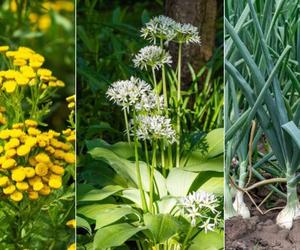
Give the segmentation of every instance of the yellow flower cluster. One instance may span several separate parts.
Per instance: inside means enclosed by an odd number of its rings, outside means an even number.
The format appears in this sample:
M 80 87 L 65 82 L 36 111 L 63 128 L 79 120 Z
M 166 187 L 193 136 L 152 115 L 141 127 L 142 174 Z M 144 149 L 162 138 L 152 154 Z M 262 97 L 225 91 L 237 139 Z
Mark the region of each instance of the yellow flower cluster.
M 51 27 L 51 23 L 52 23 L 51 17 L 48 12 L 51 10 L 58 12 L 68 12 L 73 13 L 74 9 L 74 4 L 72 0 L 59 0 L 55 1 L 41 1 L 42 3 L 43 12 L 47 12 L 45 13 L 39 13 L 31 12 L 29 15 L 29 19 L 31 23 L 36 24 L 37 24 L 38 29 L 42 31 L 46 31 Z M 10 4 L 10 8 L 12 12 L 17 12 L 17 0 L 12 0 Z
M 66 141 L 61 134 L 52 130 L 45 132 L 39 131 L 37 122 L 33 120 L 27 120 L 23 123 L 14 124 L 12 128 L 0 131 L 0 187 L 4 195 L 9 196 L 11 200 L 18 202 L 24 198 L 24 194 L 28 195 L 29 199 L 34 200 L 38 199 L 40 195 L 45 196 L 49 195 L 52 189 L 59 189 L 62 185 L 62 177 L 65 171 L 64 167 L 75 162 L 75 156 L 72 144 Z
M 0 88 L 8 93 L 14 93 L 18 87 L 31 86 L 38 86 L 39 89 L 43 90 L 49 87 L 63 87 L 66 85 L 62 81 L 57 79 L 56 77 L 52 75 L 52 71 L 48 69 L 41 68 L 45 60 L 43 56 L 26 47 L 19 47 L 16 51 L 10 50 L 8 46 L 0 46 L 0 52 L 15 66 L 11 69 L 0 71 Z
M 70 245 L 67 249 L 68 250 L 75 250 L 76 248 L 76 244 L 74 243 Z
M 68 108 L 71 110 L 75 110 L 75 103 L 76 99 L 75 101 L 75 95 L 73 95 L 68 97 L 67 96 L 66 100 L 68 103 Z
M 76 227 L 76 220 L 74 219 L 70 219 L 72 220 L 67 221 L 66 226 L 68 226 L 70 228 L 75 229 Z
M 7 121 L 5 114 L 5 110 L 6 111 L 5 107 L 0 106 L 0 125 L 4 125 L 8 122 Z

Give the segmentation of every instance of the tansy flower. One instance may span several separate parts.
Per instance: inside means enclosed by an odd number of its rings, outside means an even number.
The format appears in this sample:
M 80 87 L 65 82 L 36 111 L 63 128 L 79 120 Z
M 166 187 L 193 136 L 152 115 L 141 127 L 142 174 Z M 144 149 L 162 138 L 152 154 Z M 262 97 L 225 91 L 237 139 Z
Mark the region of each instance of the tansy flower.
M 17 182 L 16 185 L 17 189 L 23 191 L 27 190 L 29 187 L 28 183 L 26 182 Z
M 26 175 L 26 173 L 23 167 L 19 167 L 21 168 L 18 168 L 12 171 L 12 180 L 19 182 L 23 181 L 25 179 Z
M 14 201 L 18 202 L 22 200 L 23 198 L 23 194 L 21 192 L 17 191 L 13 192 L 10 196 L 10 198 Z
M 70 219 L 72 220 L 67 221 L 66 225 L 71 228 L 76 228 L 76 220 L 74 219 Z
M 9 46 L 0 46 L 0 52 L 5 52 L 9 50 Z
M 73 244 L 70 245 L 67 250 L 76 250 L 76 246 L 74 242 Z
M 0 187 L 4 187 L 8 185 L 7 184 L 9 183 L 9 178 L 6 176 L 2 176 L 4 177 L 0 177 Z
M 3 189 L 3 193 L 9 195 L 7 194 L 12 194 L 16 189 L 17 188 L 13 185 L 10 185 L 4 188 Z
M 13 93 L 15 90 L 17 86 L 17 82 L 13 80 L 8 80 L 10 81 L 5 81 L 3 84 L 2 89 L 3 89 L 8 93 Z

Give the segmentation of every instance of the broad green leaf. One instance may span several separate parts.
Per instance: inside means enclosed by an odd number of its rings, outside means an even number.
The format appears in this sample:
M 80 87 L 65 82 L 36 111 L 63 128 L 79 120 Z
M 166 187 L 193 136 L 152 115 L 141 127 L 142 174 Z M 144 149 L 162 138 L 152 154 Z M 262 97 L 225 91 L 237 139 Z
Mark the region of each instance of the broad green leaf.
M 179 230 L 179 224 L 175 217 L 172 216 L 168 214 L 160 214 L 156 215 L 150 214 L 149 213 L 144 215 L 144 222 L 147 229 L 149 229 L 152 234 L 152 237 L 155 243 L 162 243 L 170 238 L 176 234 Z
M 76 217 L 76 227 L 79 228 L 84 228 L 91 236 L 92 234 L 92 230 L 89 224 L 84 218 L 77 216 Z
M 131 201 L 140 208 L 142 208 L 142 202 L 140 192 L 139 190 L 134 188 L 130 188 L 130 189 L 123 190 L 120 195 L 120 197 L 122 197 Z M 149 203 L 149 197 L 147 193 L 144 193 L 147 204 Z
M 219 232 L 213 232 L 209 231 L 207 234 L 203 231 L 201 231 L 193 240 L 191 246 L 187 249 L 190 250 L 219 250 L 224 248 L 224 233 L 223 231 Z M 201 245 L 201 249 L 200 247 Z
M 167 188 L 170 195 L 175 196 L 186 196 L 191 187 L 194 181 L 197 177 L 199 173 L 190 172 L 180 168 L 175 168 L 170 171 L 168 176 L 167 179 Z
M 93 149 L 89 152 L 94 159 L 98 160 L 102 160 L 109 164 L 117 173 L 128 180 L 128 184 L 134 187 L 138 187 L 138 180 L 136 170 L 136 163 L 120 157 L 116 154 L 110 150 L 105 148 L 98 147 Z M 155 190 L 156 194 L 160 197 L 167 195 L 166 183 L 164 178 L 159 171 L 155 170 L 154 177 L 156 184 L 157 189 Z M 149 192 L 149 170 L 146 163 L 139 161 L 139 165 L 144 192 L 145 191 Z
M 140 220 L 140 216 L 138 212 L 129 206 L 127 207 L 118 207 L 104 210 L 97 216 L 96 220 L 96 224 L 95 229 L 98 229 L 106 226 L 113 223 L 130 214 L 132 214 L 136 215 L 136 220 Z
M 211 158 L 221 154 L 224 152 L 224 129 L 222 128 L 217 128 L 219 129 L 215 129 L 208 133 L 206 137 L 206 140 L 209 146 L 208 149 L 208 157 Z
M 193 152 L 190 157 L 184 168 L 184 170 L 191 171 L 199 172 L 204 171 L 210 171 L 223 172 L 224 170 L 224 160 L 223 156 L 215 157 L 217 158 L 205 159 L 201 158 L 201 155 L 197 152 Z
M 99 229 L 96 233 L 94 237 L 93 248 L 95 250 L 101 250 L 122 245 L 123 243 L 129 239 L 134 235 L 145 228 L 141 227 L 135 227 L 131 225 L 126 223 L 121 223 L 123 224 L 118 224 L 112 225 Z
M 166 214 L 171 213 L 171 212 L 178 203 L 178 199 L 177 199 L 173 197 L 166 197 L 156 202 L 158 209 L 158 213 L 161 214 Z
M 102 189 L 94 189 L 86 193 L 79 196 L 78 197 L 78 201 L 99 201 L 104 199 L 124 189 L 123 187 L 117 186 L 113 186 L 109 185 L 111 186 L 107 186 Z
M 109 149 L 119 156 L 126 159 L 133 157 L 134 157 L 134 146 L 129 144 L 128 142 L 118 142 L 112 145 L 108 143 L 101 139 L 93 139 L 95 140 L 90 140 L 86 141 L 86 143 L 88 150 L 92 150 L 92 149 L 97 147 L 101 147 Z
M 77 214 L 79 214 L 91 219 L 93 219 L 95 220 L 99 214 L 103 211 L 107 209 L 118 207 L 118 205 L 112 204 L 94 204 L 92 205 L 88 205 L 79 207 L 77 210 Z
M 297 129 L 297 127 L 293 121 L 291 121 L 283 125 L 282 126 L 282 127 L 286 133 L 290 135 L 290 136 L 296 144 L 300 150 L 300 131 L 298 127 Z
M 205 191 L 211 193 L 219 194 L 223 194 L 224 190 L 224 178 L 222 177 L 211 177 L 211 178 L 207 180 L 207 181 L 203 183 L 199 189 L 200 190 Z

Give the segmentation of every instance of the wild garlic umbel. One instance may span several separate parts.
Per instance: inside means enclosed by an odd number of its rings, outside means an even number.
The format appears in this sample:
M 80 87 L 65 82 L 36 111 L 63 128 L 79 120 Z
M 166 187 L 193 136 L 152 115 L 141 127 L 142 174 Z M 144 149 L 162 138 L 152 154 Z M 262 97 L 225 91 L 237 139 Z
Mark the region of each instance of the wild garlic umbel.
M 45 58 L 40 54 L 27 47 L 20 47 L 14 50 L 7 46 L 0 46 L 0 111 L 0 186 L 1 202 L 0 216 L 6 215 L 11 222 L 6 234 L 0 239 L 3 249 L 12 246 L 23 249 L 29 249 L 35 246 L 31 242 L 36 238 L 36 245 L 41 243 L 36 237 L 40 237 L 38 227 L 42 227 L 46 230 L 61 230 L 61 226 L 66 232 L 65 221 L 72 213 L 74 198 L 73 170 L 75 162 L 75 116 L 74 112 L 75 104 L 75 96 L 68 97 L 67 101 L 70 112 L 67 128 L 59 132 L 51 129 L 44 119 L 52 109 L 53 99 L 53 93 L 65 86 L 64 82 L 56 78 L 49 69 L 43 68 Z M 74 232 L 63 236 L 59 245 L 67 245 L 69 240 L 74 236 Z M 48 220 L 49 216 L 56 225 L 52 225 Z M 62 216 L 56 217 L 58 212 Z M 33 235 L 32 230 L 37 230 Z M 14 236 L 11 232 L 16 232 Z

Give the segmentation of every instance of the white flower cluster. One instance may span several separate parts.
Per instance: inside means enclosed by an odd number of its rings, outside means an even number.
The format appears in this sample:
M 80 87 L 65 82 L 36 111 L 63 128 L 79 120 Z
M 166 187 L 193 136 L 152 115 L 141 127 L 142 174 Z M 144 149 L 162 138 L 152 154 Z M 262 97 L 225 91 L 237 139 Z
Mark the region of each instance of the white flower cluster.
M 142 35 L 141 36 L 145 39 L 150 40 L 148 41 L 155 42 L 157 37 L 163 40 L 170 41 L 176 36 L 176 32 L 173 28 L 176 24 L 176 23 L 173 19 L 163 15 L 160 15 L 160 16 L 152 18 L 141 30 Z
M 161 96 L 159 96 L 153 91 L 150 92 L 141 94 L 141 97 L 139 102 L 135 104 L 135 109 L 138 111 L 144 111 L 149 112 L 156 109 L 162 110 L 164 103 L 164 98 L 161 94 Z
M 217 225 L 219 220 L 220 213 L 215 209 L 219 206 L 218 201 L 215 195 L 202 191 L 198 192 L 194 192 L 181 199 L 181 205 L 183 206 L 184 214 L 191 220 L 191 224 L 194 228 L 197 226 L 204 229 L 206 234 L 209 231 L 213 231 Z
M 165 63 L 166 64 L 170 65 L 172 63 L 172 59 L 169 53 L 163 49 L 157 46 L 153 45 L 150 46 L 147 46 L 141 49 L 138 54 L 136 54 L 134 59 L 133 60 L 134 66 L 137 68 L 143 69 L 147 69 L 147 66 L 154 67 L 154 69 L 158 69 L 162 67 Z
M 141 112 L 150 112 L 156 109 L 160 110 L 163 108 L 164 102 L 163 96 L 158 96 L 154 91 L 150 85 L 144 81 L 140 79 L 135 77 L 131 77 L 130 80 L 123 80 L 114 82 L 109 88 L 106 93 L 108 98 L 115 103 L 128 111 L 130 107 L 133 107 L 136 111 Z
M 151 116 L 145 115 L 141 115 L 137 116 L 137 122 L 138 126 L 137 127 L 136 134 L 140 140 L 164 140 L 168 143 L 172 144 L 172 143 L 176 142 L 176 133 L 174 129 L 172 127 L 171 120 L 165 117 L 166 116 L 156 115 Z
M 139 102 L 142 95 L 146 95 L 147 93 L 151 91 L 151 86 L 144 81 L 138 78 L 132 77 L 131 76 L 130 80 L 123 80 L 114 82 L 109 88 L 106 93 L 107 97 L 115 103 L 123 108 L 128 110 L 130 106 L 132 106 Z
M 186 44 L 192 43 L 201 44 L 201 42 L 197 27 L 194 26 L 190 24 L 182 24 L 178 23 L 174 26 L 174 30 L 175 29 L 177 34 L 175 38 L 178 41 L 176 42 L 184 43 L 188 43 Z
M 142 37 L 151 41 L 151 42 L 155 42 L 157 38 L 167 41 L 167 42 L 173 40 L 180 43 L 196 43 L 201 44 L 199 33 L 197 27 L 190 24 L 183 24 L 179 23 L 168 17 L 161 15 L 153 18 L 141 29 Z

